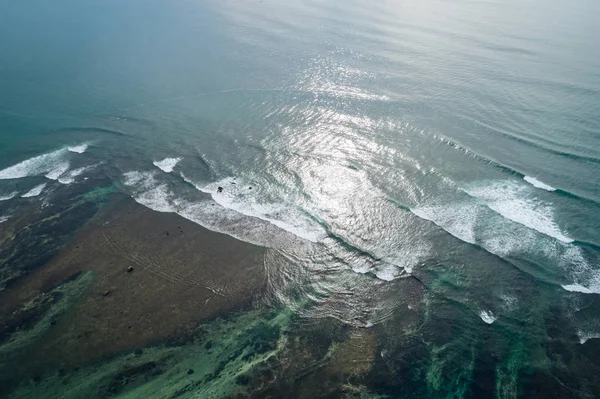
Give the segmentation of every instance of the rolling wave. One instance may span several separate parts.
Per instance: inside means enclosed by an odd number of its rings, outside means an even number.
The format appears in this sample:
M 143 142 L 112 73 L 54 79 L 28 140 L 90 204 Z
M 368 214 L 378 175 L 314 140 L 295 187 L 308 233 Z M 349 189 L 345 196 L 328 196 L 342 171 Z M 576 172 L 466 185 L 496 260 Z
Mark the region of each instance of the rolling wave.
M 459 201 L 412 207 L 411 212 L 421 218 L 431 222 L 462 241 L 479 246 L 487 251 L 504 259 L 524 257 L 531 260 L 536 259 L 540 265 L 557 265 L 567 280 L 573 281 L 573 284 L 562 284 L 563 289 L 585 293 L 600 293 L 600 278 L 584 253 L 583 249 L 577 245 L 559 229 L 554 220 L 554 210 L 550 205 L 527 195 L 527 188 L 513 181 L 486 181 L 473 184 L 463 190 L 472 197 Z
M 74 148 L 78 150 L 73 152 L 83 153 L 85 149 L 81 150 L 83 145 L 62 148 L 54 151 L 33 157 L 6 168 L 0 171 L 0 179 L 17 179 L 32 176 L 44 175 L 51 180 L 57 180 L 59 176 L 69 169 L 68 155 L 71 150 L 68 148 Z
M 484 156 L 461 144 L 456 141 L 440 135 L 434 135 L 433 137 L 445 144 L 460 151 L 469 156 L 481 162 L 492 166 L 510 175 L 516 176 L 523 179 L 534 186 L 542 189 L 573 198 L 591 202 L 596 204 L 600 203 L 597 199 L 590 198 L 580 194 L 568 191 L 564 189 L 553 187 L 542 182 L 536 178 L 534 178 L 519 170 L 506 165 L 495 159 Z

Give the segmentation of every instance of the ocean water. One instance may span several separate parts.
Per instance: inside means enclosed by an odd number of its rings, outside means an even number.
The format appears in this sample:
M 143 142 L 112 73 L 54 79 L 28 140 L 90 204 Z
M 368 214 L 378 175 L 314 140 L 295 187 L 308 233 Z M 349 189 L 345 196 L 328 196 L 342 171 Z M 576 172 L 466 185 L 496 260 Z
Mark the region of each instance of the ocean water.
M 202 226 L 269 249 L 265 262 L 273 302 L 292 309 L 305 321 L 323 320 L 378 331 L 378 354 L 390 373 L 409 378 L 400 384 L 372 382 L 365 397 L 548 397 L 560 384 L 562 397 L 593 397 L 598 394 L 600 364 L 585 357 L 600 350 L 600 52 L 600 3 L 593 0 L 558 1 L 384 0 L 376 2 L 318 0 L 122 1 L 27 0 L 0 3 L 0 221 L 4 222 L 35 200 L 42 206 L 46 194 L 87 182 L 88 176 L 106 176 L 118 190 L 154 211 L 175 213 Z M 403 279 L 417 279 L 424 292 L 413 298 L 393 284 Z M 423 312 L 425 323 L 409 332 L 406 311 Z M 407 344 L 408 335 L 426 343 L 424 353 Z

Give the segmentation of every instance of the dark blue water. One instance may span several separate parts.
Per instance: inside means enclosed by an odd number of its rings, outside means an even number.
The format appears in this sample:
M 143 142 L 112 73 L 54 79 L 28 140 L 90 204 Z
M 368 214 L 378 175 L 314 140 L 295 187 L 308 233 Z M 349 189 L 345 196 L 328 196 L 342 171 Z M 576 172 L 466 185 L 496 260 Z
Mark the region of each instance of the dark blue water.
M 0 198 L 0 216 L 6 220 L 19 212 L 23 195 L 42 204 L 46 193 L 84 182 L 88 173 L 107 175 L 121 191 L 155 211 L 173 212 L 210 229 L 271 248 L 264 265 L 274 277 L 270 287 L 273 296 L 307 320 L 333 320 L 352 327 L 378 329 L 378 352 L 391 373 L 401 373 L 404 353 L 423 374 L 413 375 L 410 389 L 383 392 L 400 397 L 442 397 L 531 397 L 538 372 L 566 387 L 573 397 L 594 397 L 599 381 L 578 375 L 583 345 L 597 349 L 600 326 L 597 297 L 600 292 L 600 85 L 600 3 L 592 0 L 559 1 L 297 1 L 64 1 L 0 2 Z M 426 315 L 423 329 L 406 326 L 406 296 L 393 283 L 414 276 L 426 287 L 417 311 Z M 411 354 L 404 337 L 411 335 L 427 343 L 426 353 Z M 569 361 L 556 354 L 550 344 L 555 339 L 568 348 Z M 462 326 L 444 338 L 437 336 L 450 325 Z M 549 331 L 557 324 L 563 331 L 558 338 Z M 365 395 L 379 393 L 375 384 Z M 477 383 L 495 375 L 492 383 Z

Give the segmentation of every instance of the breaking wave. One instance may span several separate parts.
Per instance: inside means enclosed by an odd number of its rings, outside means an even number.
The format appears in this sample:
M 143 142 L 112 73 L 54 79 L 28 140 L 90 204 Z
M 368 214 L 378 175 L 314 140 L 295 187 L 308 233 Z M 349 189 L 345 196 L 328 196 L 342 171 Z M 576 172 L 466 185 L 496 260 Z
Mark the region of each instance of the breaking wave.
M 82 152 L 70 150 L 73 148 L 80 150 L 82 146 L 87 146 L 87 144 L 73 147 L 63 148 L 44 154 L 33 157 L 6 168 L 0 171 L 0 179 L 17 179 L 26 177 L 43 175 L 50 179 L 55 180 L 63 173 L 67 171 L 69 167 L 68 156 L 69 151 L 81 153 Z
M 556 188 L 555 188 L 544 183 L 540 181 L 533 177 L 528 176 L 524 176 L 524 180 L 526 181 L 535 187 L 543 189 L 549 191 L 556 191 Z
M 22 195 L 22 199 L 23 198 L 35 197 L 41 194 L 43 190 L 46 186 L 46 183 L 43 183 L 36 186 L 26 193 Z
M 160 161 L 154 161 L 153 164 L 163 171 L 167 173 L 171 173 L 178 162 L 180 162 L 182 158 L 166 158 Z

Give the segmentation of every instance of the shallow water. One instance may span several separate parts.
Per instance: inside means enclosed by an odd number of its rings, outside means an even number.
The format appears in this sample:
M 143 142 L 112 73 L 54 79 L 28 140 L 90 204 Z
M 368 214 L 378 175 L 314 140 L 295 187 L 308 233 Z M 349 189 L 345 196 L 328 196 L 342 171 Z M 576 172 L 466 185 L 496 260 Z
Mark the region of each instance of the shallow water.
M 268 248 L 264 263 L 269 285 L 259 304 L 295 314 L 277 345 L 276 364 L 261 365 L 289 383 L 295 396 L 422 397 L 591 397 L 598 395 L 598 361 L 588 358 L 599 349 L 600 239 L 600 88 L 599 3 L 594 1 L 382 1 L 378 3 L 326 1 L 129 1 L 30 1 L 0 5 L 0 228 L 25 210 L 56 206 L 73 199 L 59 194 L 77 185 L 91 192 L 107 184 L 154 211 L 174 213 L 201 226 Z M 310 394 L 297 378 L 313 378 L 309 371 L 282 372 L 284 360 L 308 362 L 291 337 L 314 334 L 331 353 L 326 325 L 369 332 L 368 368 L 347 384 L 336 382 Z M 208 381 L 195 387 L 225 397 Z M 347 342 L 352 333 L 340 333 L 335 342 Z M 328 375 L 347 376 L 340 366 Z M 201 395 L 192 389 L 183 396 Z

